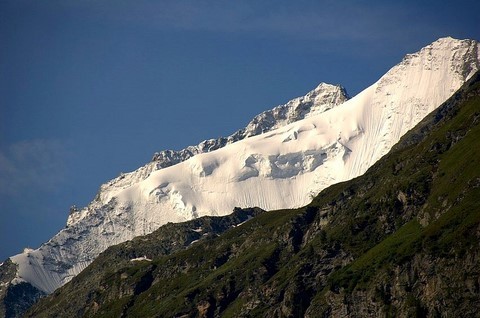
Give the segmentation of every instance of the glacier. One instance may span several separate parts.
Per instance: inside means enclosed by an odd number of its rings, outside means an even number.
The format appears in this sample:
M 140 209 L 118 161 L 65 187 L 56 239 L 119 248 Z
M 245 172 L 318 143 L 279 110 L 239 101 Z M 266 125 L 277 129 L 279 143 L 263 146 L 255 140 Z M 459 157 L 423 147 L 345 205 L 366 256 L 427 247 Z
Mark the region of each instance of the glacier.
M 290 105 L 259 115 L 244 129 L 226 138 L 207 141 L 179 152 L 168 151 L 155 154 L 151 162 L 131 173 L 123 174 L 102 186 L 96 198 L 85 209 L 72 209 L 65 228 L 38 248 L 10 257 L 18 265 L 17 276 L 11 283 L 26 282 L 49 294 L 70 280 L 92 262 L 96 256 L 110 246 L 153 231 L 167 222 L 179 222 L 206 215 L 225 215 L 231 213 L 234 207 L 259 207 L 266 210 L 298 207 L 306 204 L 323 189 L 333 184 L 359 176 L 390 150 L 401 137 L 449 97 L 480 68 L 479 42 L 472 40 L 459 40 L 448 37 L 438 40 L 416 52 L 408 55 L 376 82 L 348 101 L 345 94 L 337 95 L 337 99 L 312 97 L 316 90 L 338 91 L 339 87 L 319 86 L 311 95 L 291 101 Z

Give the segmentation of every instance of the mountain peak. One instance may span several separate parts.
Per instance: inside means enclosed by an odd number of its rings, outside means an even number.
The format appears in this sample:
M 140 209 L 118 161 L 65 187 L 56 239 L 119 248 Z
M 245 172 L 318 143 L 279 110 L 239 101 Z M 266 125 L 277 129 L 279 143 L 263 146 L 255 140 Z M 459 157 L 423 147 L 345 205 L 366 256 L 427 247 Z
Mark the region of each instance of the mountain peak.
M 330 84 L 325 82 L 321 82 L 310 92 L 329 91 L 336 91 L 338 90 L 346 92 L 344 87 L 338 84 Z
M 304 96 L 296 98 L 284 104 L 262 113 L 256 116 L 249 122 L 245 128 L 239 130 L 227 137 L 205 140 L 195 146 L 190 146 L 180 151 L 168 150 L 161 151 L 154 154 L 152 161 L 155 161 L 158 167 L 163 168 L 182 162 L 197 154 L 209 152 L 246 138 L 258 135 L 302 119 L 309 116 L 323 112 L 341 104 L 349 98 L 344 88 L 339 85 L 333 85 L 322 82 L 316 88 L 309 92 Z
M 468 39 L 458 39 L 451 36 L 445 36 L 439 38 L 427 46 L 441 45 L 444 45 L 450 43 L 469 42 L 473 41 L 476 42 L 476 40 Z
M 455 75 L 459 81 L 465 81 L 465 79 L 471 77 L 480 67 L 480 57 L 479 42 L 471 39 L 465 39 L 461 40 L 450 37 L 443 37 L 426 46 L 416 53 L 411 54 L 407 54 L 400 65 L 408 64 L 410 66 L 422 67 L 427 70 L 431 69 L 436 70 L 443 70 L 444 73 L 449 71 L 449 67 L 454 71 Z

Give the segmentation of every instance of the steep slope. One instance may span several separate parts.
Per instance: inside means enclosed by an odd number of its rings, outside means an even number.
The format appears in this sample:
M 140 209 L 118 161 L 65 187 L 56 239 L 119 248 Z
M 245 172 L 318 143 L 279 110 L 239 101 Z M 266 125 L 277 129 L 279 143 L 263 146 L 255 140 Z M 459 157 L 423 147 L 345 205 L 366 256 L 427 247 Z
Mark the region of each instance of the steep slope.
M 42 291 L 50 293 L 79 273 L 100 253 L 110 246 L 153 231 L 167 222 L 179 222 L 206 215 L 227 215 L 236 206 L 258 206 L 264 209 L 276 209 L 302 206 L 321 190 L 334 183 L 350 179 L 363 173 L 395 144 L 403 134 L 457 90 L 479 67 L 479 44 L 475 41 L 443 38 L 415 53 L 407 56 L 401 63 L 394 67 L 377 82 L 350 100 L 321 114 L 309 117 L 263 134 L 241 140 L 214 151 L 200 154 L 178 164 L 154 172 L 153 163 L 130 174 L 122 176 L 103 187 L 95 201 L 82 210 L 73 209 L 66 228 L 38 249 L 20 254 L 10 258 L 19 267 L 13 284 L 25 281 Z
M 108 260 L 94 261 L 87 272 L 41 301 L 28 313 L 26 317 L 53 317 L 58 315 L 97 317 L 300 317 L 364 317 L 369 316 L 422 317 L 449 316 L 476 317 L 480 308 L 480 201 L 480 140 L 480 73 L 477 73 L 463 88 L 404 137 L 387 156 L 383 157 L 362 176 L 330 187 L 319 194 L 309 206 L 293 210 L 282 210 L 263 213 L 215 238 L 192 245 L 189 249 L 166 256 L 159 256 L 148 262 L 131 263 L 107 272 L 98 271 Z M 85 290 L 79 295 L 76 288 L 90 281 L 101 282 L 93 289 Z M 87 300 L 76 307 L 69 304 L 77 297 Z M 129 249 L 142 248 L 140 244 Z M 123 250 L 125 244 L 116 247 Z
M 68 310 L 54 315 L 59 317 L 82 316 L 86 312 L 85 304 L 90 302 L 89 290 L 101 288 L 104 283 L 101 275 L 105 272 L 113 273 L 126 266 L 150 263 L 152 258 L 169 254 L 192 247 L 200 241 L 212 239 L 227 230 L 240 225 L 263 212 L 259 209 L 236 209 L 232 214 L 222 217 L 204 217 L 181 223 L 170 223 L 163 226 L 149 235 L 135 238 L 130 241 L 109 248 L 96 258 L 96 266 L 89 266 L 76 277 L 69 286 L 69 292 L 78 296 L 71 299 L 66 306 L 75 310 L 75 314 Z M 148 280 L 142 280 L 141 284 L 129 286 L 122 292 L 129 293 L 138 293 L 149 286 Z

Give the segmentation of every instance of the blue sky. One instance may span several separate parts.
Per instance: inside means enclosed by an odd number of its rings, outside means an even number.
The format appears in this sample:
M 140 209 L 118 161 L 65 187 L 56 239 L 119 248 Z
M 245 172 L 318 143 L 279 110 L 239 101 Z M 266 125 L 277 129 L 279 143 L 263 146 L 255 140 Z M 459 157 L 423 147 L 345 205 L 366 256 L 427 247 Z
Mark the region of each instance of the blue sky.
M 0 259 L 16 254 L 26 246 L 37 247 L 64 227 L 70 205 L 85 206 L 94 197 L 100 185 L 123 172 L 131 171 L 149 161 L 155 151 L 181 148 L 204 140 L 229 134 L 245 125 L 254 115 L 305 93 L 322 81 L 343 85 L 352 96 L 370 85 L 404 56 L 443 36 L 480 39 L 479 1 L 202 1 L 44 0 L 0 0 Z

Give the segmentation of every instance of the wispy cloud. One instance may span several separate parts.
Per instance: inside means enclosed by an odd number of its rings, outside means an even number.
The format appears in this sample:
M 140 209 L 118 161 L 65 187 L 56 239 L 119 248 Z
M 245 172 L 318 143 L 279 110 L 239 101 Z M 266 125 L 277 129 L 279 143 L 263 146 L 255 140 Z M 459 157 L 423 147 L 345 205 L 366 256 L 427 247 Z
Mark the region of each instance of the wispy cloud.
M 65 179 L 65 161 L 67 153 L 64 146 L 58 141 L 37 139 L 37 140 L 22 141 L 12 144 L 6 149 L 0 151 L 0 194 L 12 196 L 20 195 L 25 192 L 48 192 L 53 191 L 59 187 Z

